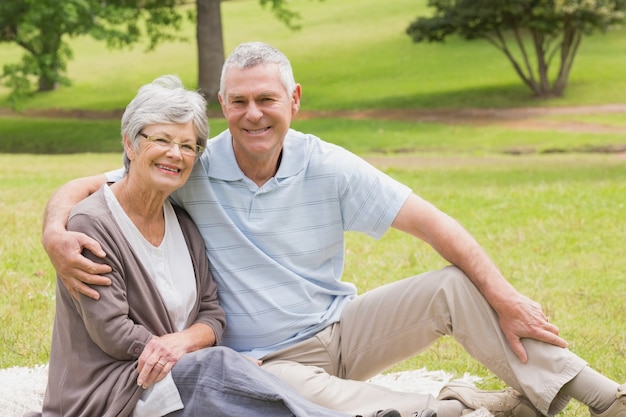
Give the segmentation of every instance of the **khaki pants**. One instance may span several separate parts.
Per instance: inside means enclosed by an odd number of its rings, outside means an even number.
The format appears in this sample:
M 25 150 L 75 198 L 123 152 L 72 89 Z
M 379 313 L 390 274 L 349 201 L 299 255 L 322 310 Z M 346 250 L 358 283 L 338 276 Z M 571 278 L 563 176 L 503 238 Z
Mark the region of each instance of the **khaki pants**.
M 383 371 L 400 361 L 418 354 L 444 335 L 451 335 L 473 356 L 508 384 L 523 393 L 545 415 L 554 415 L 565 407 L 570 399 L 558 393 L 561 387 L 581 371 L 587 363 L 566 349 L 528 339 L 523 340 L 529 359 L 525 365 L 520 362 L 511 349 L 499 326 L 498 317 L 482 295 L 465 275 L 456 267 L 447 267 L 441 270 L 430 272 L 383 286 L 359 296 L 346 306 L 339 322 L 329 326 L 314 337 L 263 357 L 263 368 L 278 376 L 303 395 L 314 402 L 339 411 L 367 415 L 376 410 L 391 408 L 399 409 L 403 416 L 428 407 L 436 409 L 435 399 L 428 395 L 394 392 L 382 387 L 362 382 Z

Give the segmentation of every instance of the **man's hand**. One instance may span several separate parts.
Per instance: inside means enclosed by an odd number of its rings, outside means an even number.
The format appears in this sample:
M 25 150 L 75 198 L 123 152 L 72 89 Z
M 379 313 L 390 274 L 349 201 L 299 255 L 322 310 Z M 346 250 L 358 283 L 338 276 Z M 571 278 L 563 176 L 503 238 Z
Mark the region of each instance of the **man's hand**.
M 528 361 L 527 353 L 521 341 L 522 338 L 529 338 L 558 346 L 564 348 L 568 346 L 567 342 L 559 336 L 559 329 L 553 324 L 549 322 L 549 317 L 545 315 L 540 304 L 521 294 L 514 301 L 506 304 L 498 310 L 500 325 L 512 349 L 518 358 L 524 363 Z
M 78 299 L 79 293 L 94 299 L 99 300 L 99 293 L 84 284 L 105 285 L 111 285 L 110 279 L 97 275 L 111 272 L 110 266 L 95 263 L 82 256 L 83 249 L 87 249 L 102 259 L 106 256 L 99 243 L 85 235 L 80 233 L 73 233 L 66 230 L 67 220 L 71 210 L 76 204 L 96 191 L 108 180 L 104 174 L 72 180 L 60 188 L 52 197 L 46 206 L 43 223 L 41 242 L 59 276 L 74 298 Z
M 110 266 L 93 262 L 82 255 L 83 249 L 86 249 L 103 259 L 106 255 L 98 242 L 84 234 L 76 232 L 63 231 L 59 233 L 55 232 L 46 233 L 42 234 L 42 244 L 62 281 L 74 298 L 78 299 L 79 293 L 98 301 L 99 293 L 85 284 L 102 285 L 111 285 L 110 279 L 100 275 L 111 271 Z

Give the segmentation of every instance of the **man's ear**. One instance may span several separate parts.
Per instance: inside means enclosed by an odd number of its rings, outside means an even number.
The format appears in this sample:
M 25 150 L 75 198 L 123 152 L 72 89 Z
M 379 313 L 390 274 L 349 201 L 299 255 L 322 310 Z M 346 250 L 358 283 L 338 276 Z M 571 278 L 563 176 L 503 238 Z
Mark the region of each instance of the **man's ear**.
M 300 108 L 300 105 L 302 93 L 302 88 L 300 84 L 296 84 L 296 88 L 294 90 L 292 94 L 292 115 L 293 115 L 297 114 Z
M 227 118 L 225 103 L 225 100 L 221 94 L 221 92 L 218 92 L 218 100 L 220 104 L 223 116 L 226 118 Z

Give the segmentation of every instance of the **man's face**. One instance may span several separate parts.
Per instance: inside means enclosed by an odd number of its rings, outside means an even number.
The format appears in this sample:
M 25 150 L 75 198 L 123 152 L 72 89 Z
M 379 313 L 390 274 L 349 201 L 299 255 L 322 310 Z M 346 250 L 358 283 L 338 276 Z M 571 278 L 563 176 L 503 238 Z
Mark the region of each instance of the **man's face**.
M 279 68 L 277 64 L 267 64 L 245 69 L 232 68 L 226 73 L 225 82 L 225 97 L 219 96 L 220 103 L 234 141 L 233 146 L 238 160 L 242 158 L 258 160 L 262 160 L 278 158 L 285 137 L 289 128 L 292 119 L 299 109 L 301 93 L 301 88 L 298 84 L 292 95 L 288 94 L 279 78 Z

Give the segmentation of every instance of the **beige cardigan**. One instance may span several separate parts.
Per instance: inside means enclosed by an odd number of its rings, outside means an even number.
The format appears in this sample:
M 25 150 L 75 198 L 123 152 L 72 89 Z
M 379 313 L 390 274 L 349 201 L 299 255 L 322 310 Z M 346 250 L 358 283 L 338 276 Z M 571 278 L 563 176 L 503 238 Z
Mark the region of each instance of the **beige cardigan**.
M 101 297 L 99 302 L 81 295 L 80 301 L 74 300 L 57 276 L 56 309 L 51 348 L 48 384 L 43 405 L 43 417 L 72 416 L 129 416 L 142 393 L 136 382 L 137 359 L 152 335 L 162 335 L 174 332 L 174 326 L 154 284 L 136 258 L 109 210 L 101 189 L 75 207 L 70 216 L 67 229 L 83 232 L 99 241 L 107 255 L 103 261 L 87 251 L 84 255 L 98 262 L 106 262 L 114 271 L 107 275 L 112 281 L 111 287 L 97 287 Z M 197 282 L 198 296 L 187 324 L 204 323 L 212 327 L 219 345 L 225 324 L 225 315 L 218 301 L 216 284 L 212 280 L 202 238 L 195 225 L 184 210 L 174 207 L 191 256 Z

